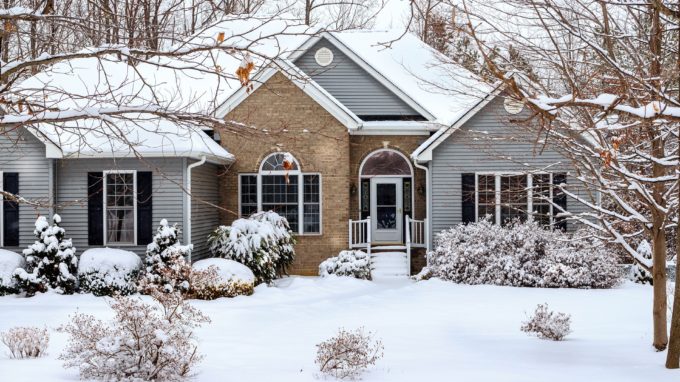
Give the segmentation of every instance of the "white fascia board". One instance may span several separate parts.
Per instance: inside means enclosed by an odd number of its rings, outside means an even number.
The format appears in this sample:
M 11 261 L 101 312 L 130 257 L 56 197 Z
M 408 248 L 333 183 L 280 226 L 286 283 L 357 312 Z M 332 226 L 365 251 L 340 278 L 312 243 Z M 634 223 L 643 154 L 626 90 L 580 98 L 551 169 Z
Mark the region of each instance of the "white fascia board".
M 432 151 L 446 140 L 462 126 L 493 100 L 502 90 L 504 86 L 498 86 L 480 101 L 453 124 L 448 127 L 444 127 L 437 132 L 414 151 L 411 156 L 414 160 L 420 163 L 426 162 L 432 160 Z
M 429 120 L 433 121 L 437 119 L 431 112 L 410 97 L 407 93 L 403 91 L 364 60 L 357 54 L 329 32 L 325 32 L 322 36 L 326 38 L 337 48 L 354 61 L 358 65 L 367 72 L 375 79 L 415 110 Z
M 46 158 L 51 159 L 59 159 L 64 157 L 63 152 L 60 147 L 48 138 L 43 134 L 39 132 L 36 128 L 32 127 L 25 127 L 26 130 L 37 139 L 45 145 L 46 151 Z

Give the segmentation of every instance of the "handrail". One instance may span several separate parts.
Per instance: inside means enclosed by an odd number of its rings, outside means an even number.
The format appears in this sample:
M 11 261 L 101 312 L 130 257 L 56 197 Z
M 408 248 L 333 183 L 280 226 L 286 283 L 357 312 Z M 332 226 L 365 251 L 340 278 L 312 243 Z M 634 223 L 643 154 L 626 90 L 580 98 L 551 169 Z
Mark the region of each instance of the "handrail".
M 368 254 L 370 255 L 371 251 L 371 222 L 370 216 L 365 219 L 361 220 L 349 220 L 349 244 L 350 248 L 366 248 Z
M 409 215 L 406 215 L 405 219 L 406 225 L 406 247 L 407 257 L 408 275 L 410 275 L 411 271 L 411 219 Z

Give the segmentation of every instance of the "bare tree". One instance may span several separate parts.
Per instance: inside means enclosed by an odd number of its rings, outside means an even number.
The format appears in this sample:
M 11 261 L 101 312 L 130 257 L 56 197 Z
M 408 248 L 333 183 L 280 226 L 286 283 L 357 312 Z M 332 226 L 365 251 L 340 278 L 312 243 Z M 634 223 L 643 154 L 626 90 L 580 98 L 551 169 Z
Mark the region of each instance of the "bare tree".
M 680 102 L 677 95 L 678 83 L 677 54 L 678 6 L 661 1 L 643 2 L 569 0 L 565 1 L 511 0 L 485 2 L 474 0 L 450 1 L 446 3 L 465 16 L 467 32 L 479 51 L 490 80 L 501 82 L 507 96 L 523 102 L 532 115 L 527 119 L 511 121 L 535 133 L 538 153 L 547 143 L 558 149 L 573 162 L 578 178 L 596 198 L 600 194 L 603 203 L 593 203 L 565 190 L 571 197 L 590 207 L 590 212 L 578 215 L 562 213 L 592 227 L 603 237 L 621 246 L 637 262 L 652 272 L 654 281 L 653 315 L 654 331 L 653 346 L 660 351 L 668 344 L 666 288 L 667 229 L 677 226 L 678 186 L 678 128 L 680 124 Z M 645 260 L 632 244 L 643 237 L 650 238 L 653 245 L 653 261 Z M 634 228 L 628 231 L 620 230 L 622 223 Z
M 331 30 L 343 30 L 369 27 L 373 25 L 375 16 L 384 6 L 386 0 L 300 0 L 302 8 L 301 15 L 306 25 L 315 25 L 320 24 Z

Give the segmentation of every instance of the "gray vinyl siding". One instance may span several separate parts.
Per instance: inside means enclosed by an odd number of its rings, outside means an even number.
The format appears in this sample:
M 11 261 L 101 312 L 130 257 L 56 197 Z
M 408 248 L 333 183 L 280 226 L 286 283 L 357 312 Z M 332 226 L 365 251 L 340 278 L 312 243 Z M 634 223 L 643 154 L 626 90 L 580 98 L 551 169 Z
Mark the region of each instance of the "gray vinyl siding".
M 45 145 L 23 128 L 0 133 L 0 172 L 14 172 L 19 173 L 19 195 L 30 201 L 38 203 L 44 207 L 35 207 L 26 203 L 20 204 L 19 213 L 19 226 L 20 232 L 19 247 L 3 247 L 6 249 L 20 253 L 24 248 L 33 243 L 35 239 L 33 234 L 35 221 L 39 215 L 49 216 L 49 167 L 51 162 L 46 158 Z M 2 229 L 2 223 L 0 219 L 0 229 Z
M 57 196 L 58 212 L 62 218 L 62 225 L 66 231 L 66 236 L 72 238 L 79 255 L 88 249 L 88 220 L 87 197 L 87 173 L 111 170 L 125 170 L 152 171 L 152 191 L 153 217 L 154 225 L 158 224 L 161 219 L 166 219 L 171 224 L 177 223 L 181 229 L 184 223 L 184 193 L 181 186 L 185 184 L 184 177 L 184 165 L 186 161 L 181 158 L 158 159 L 152 158 L 143 161 L 131 158 L 121 159 L 73 159 L 59 160 L 56 165 L 57 185 Z M 144 255 L 147 243 L 136 243 L 139 245 L 129 245 L 111 246 Z
M 533 171 L 568 172 L 567 184 L 570 190 L 587 199 L 591 199 L 573 176 L 574 172 L 571 168 L 571 162 L 554 150 L 546 147 L 540 154 L 534 143 L 536 137 L 512 125 L 508 120 L 509 116 L 504 110 L 502 97 L 498 97 L 473 117 L 460 129 L 434 150 L 431 164 L 432 178 L 432 225 L 432 239 L 438 232 L 462 222 L 461 177 L 462 173 L 515 171 L 528 172 Z M 572 212 L 582 212 L 587 208 L 575 200 L 567 198 L 567 209 Z M 569 222 L 569 229 L 573 229 L 575 223 Z
M 219 215 L 219 209 L 214 206 L 219 205 L 220 201 L 219 193 L 218 176 L 222 167 L 210 164 L 206 164 L 202 166 L 196 167 L 192 170 L 191 180 L 192 186 L 191 192 L 192 196 L 192 206 L 191 217 L 192 215 L 191 230 L 192 242 L 194 246 L 192 257 L 193 261 L 210 256 L 207 241 L 207 236 L 220 224 Z
M 294 62 L 301 70 L 311 77 L 327 91 L 358 116 L 416 116 L 420 114 L 387 88 L 326 39 L 322 39 Z M 314 56 L 317 50 L 322 47 L 326 47 L 332 51 L 334 58 L 332 63 L 328 67 L 323 67 L 317 64 Z

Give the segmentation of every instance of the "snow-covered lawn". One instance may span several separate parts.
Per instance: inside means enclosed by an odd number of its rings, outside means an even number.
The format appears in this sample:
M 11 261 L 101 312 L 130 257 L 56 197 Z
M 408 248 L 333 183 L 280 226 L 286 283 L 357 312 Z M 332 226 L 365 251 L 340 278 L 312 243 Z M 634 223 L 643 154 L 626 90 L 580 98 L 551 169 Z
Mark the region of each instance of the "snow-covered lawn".
M 680 371 L 668 371 L 663 368 L 665 353 L 655 353 L 651 346 L 651 287 L 630 284 L 611 290 L 534 289 L 486 286 L 465 286 L 433 280 L 417 283 L 409 281 L 375 282 L 341 278 L 307 278 L 295 277 L 279 281 L 277 287 L 259 286 L 251 297 L 192 302 L 211 317 L 212 323 L 198 330 L 200 349 L 207 357 L 198 367 L 195 381 L 315 381 L 315 344 L 335 334 L 340 326 L 350 329 L 361 326 L 376 333 L 384 342 L 386 356 L 364 377 L 366 381 L 519 381 L 523 382 L 568 381 L 678 381 Z M 2 349 L 0 353 L 0 381 L 70 381 L 78 379 L 77 370 L 64 370 L 57 358 L 67 338 L 52 329 L 66 321 L 69 314 L 77 310 L 107 318 L 111 316 L 105 299 L 87 295 L 65 296 L 47 294 L 28 299 L 11 296 L 0 297 L 0 331 L 19 325 L 48 326 L 52 335 L 48 356 L 37 360 L 10 360 Z M 537 304 L 547 301 L 552 309 L 572 314 L 572 334 L 563 342 L 544 341 L 527 335 L 519 330 L 521 323 Z

